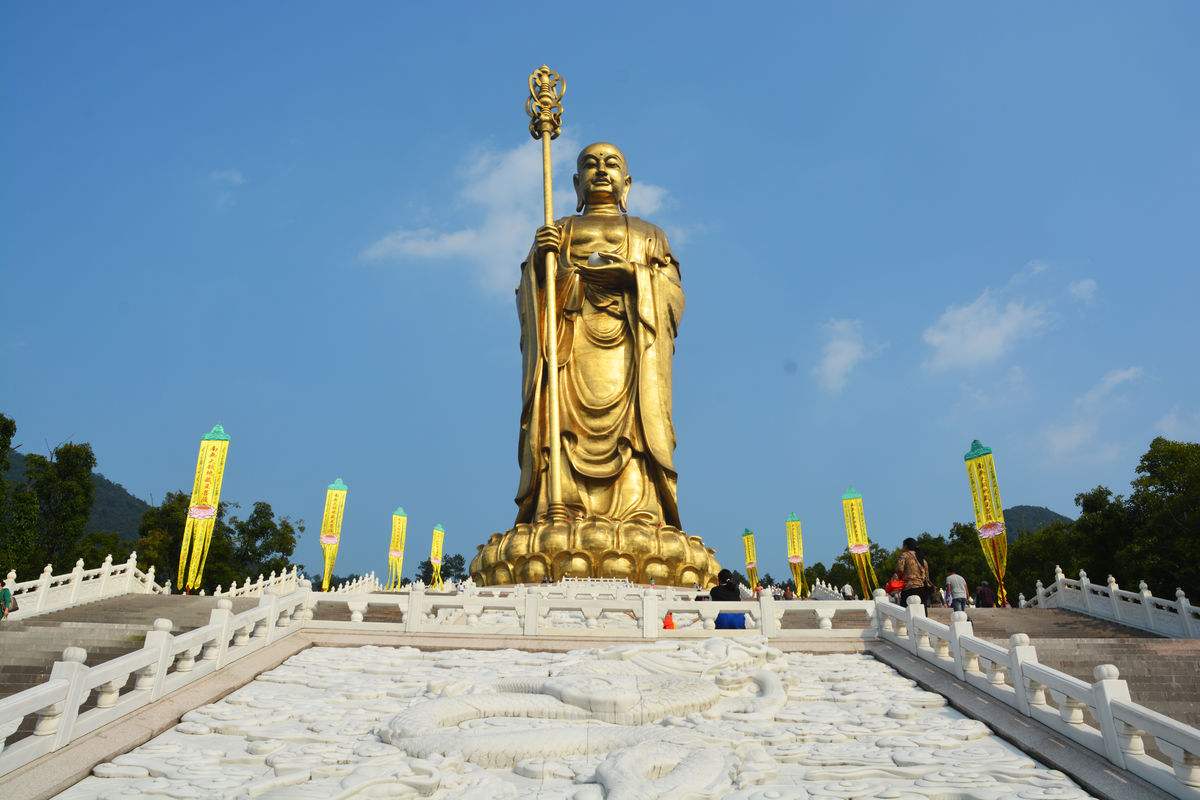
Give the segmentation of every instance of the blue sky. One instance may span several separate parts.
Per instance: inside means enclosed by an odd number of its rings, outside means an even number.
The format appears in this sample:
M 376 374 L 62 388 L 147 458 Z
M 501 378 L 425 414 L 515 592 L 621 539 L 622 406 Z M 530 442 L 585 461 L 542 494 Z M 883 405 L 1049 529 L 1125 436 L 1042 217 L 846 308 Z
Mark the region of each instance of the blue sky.
M 785 574 L 783 518 L 794 509 L 803 519 L 808 560 L 830 560 L 845 544 L 838 497 L 851 482 L 863 492 L 871 537 L 889 546 L 920 530 L 942 531 L 971 514 L 961 455 L 975 437 L 995 448 L 1005 504 L 1043 504 L 1071 514 L 1073 494 L 1102 482 L 1123 491 L 1152 436 L 1200 439 L 1200 387 L 1195 334 L 1200 206 L 1199 7 L 1196 3 L 790 4 L 737 10 L 727 4 L 561 6 L 550 21 L 493 4 L 222 4 L 5 4 L 0 11 L 0 216 L 0 409 L 17 419 L 24 452 L 71 439 L 92 442 L 104 473 L 147 500 L 190 485 L 198 437 L 217 421 L 233 436 L 223 496 L 247 504 L 259 498 L 310 524 L 297 558 L 313 568 L 324 486 L 339 475 L 351 486 L 338 571 L 384 571 L 390 510 L 401 503 L 410 511 L 408 572 L 424 554 L 434 523 L 446 525 L 448 550 L 465 552 L 513 522 L 520 364 L 512 290 L 540 211 L 537 154 L 521 110 L 528 71 L 546 61 L 569 80 L 558 186 L 569 187 L 571 146 L 606 138 L 625 148 L 635 181 L 634 210 L 664 226 L 681 263 L 688 304 L 677 343 L 675 414 L 682 522 L 737 564 L 743 527 L 756 529 L 766 570 Z

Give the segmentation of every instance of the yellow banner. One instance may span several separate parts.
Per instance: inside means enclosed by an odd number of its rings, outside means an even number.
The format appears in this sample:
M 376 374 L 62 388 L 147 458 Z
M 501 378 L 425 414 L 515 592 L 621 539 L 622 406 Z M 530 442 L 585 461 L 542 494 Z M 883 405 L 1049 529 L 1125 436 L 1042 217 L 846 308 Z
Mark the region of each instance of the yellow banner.
M 804 574 L 803 546 L 801 520 L 792 512 L 786 520 L 786 536 L 789 568 L 792 574 L 797 596 L 805 598 L 808 594 L 808 589 Z
M 444 584 L 441 573 L 441 569 L 443 556 L 443 549 L 445 532 L 442 524 L 437 524 L 434 529 L 432 536 L 430 552 L 430 560 L 433 572 L 432 582 L 430 588 L 436 591 L 440 591 L 444 588 Z
M 389 577 L 388 588 L 392 590 L 398 590 L 402 579 L 403 559 L 406 536 L 407 517 L 402 506 L 393 513 L 388 556 L 389 570 Z
M 743 535 L 743 539 L 747 577 L 750 582 L 750 588 L 753 589 L 759 585 L 755 536 L 751 530 L 745 529 Z
M 1007 545 L 1006 528 L 992 450 L 975 439 L 964 458 L 972 499 L 976 524 L 981 547 L 990 570 L 997 583 L 997 603 L 1002 606 L 1007 605 L 1007 596 L 1004 582 L 1006 573 Z
M 194 479 L 193 488 L 189 503 L 176 577 L 177 583 L 186 591 L 201 587 L 204 567 L 219 507 L 220 495 L 229 443 L 229 438 L 221 425 L 216 425 L 201 439 Z
M 345 507 L 348 491 L 348 487 L 339 476 L 327 489 L 319 540 L 323 552 L 324 568 L 322 583 L 322 591 L 328 591 L 338 552 Z
M 870 558 L 870 546 L 863 508 L 862 495 L 852 487 L 842 496 L 842 501 L 848 546 L 853 561 L 855 565 L 864 599 L 870 599 L 878 583 Z

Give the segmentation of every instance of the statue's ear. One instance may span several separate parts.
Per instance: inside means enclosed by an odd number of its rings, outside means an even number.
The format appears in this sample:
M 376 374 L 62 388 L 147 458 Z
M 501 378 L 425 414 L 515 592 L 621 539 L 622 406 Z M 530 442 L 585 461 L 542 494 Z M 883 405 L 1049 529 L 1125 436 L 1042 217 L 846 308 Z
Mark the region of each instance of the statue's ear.
M 627 213 L 628 209 L 628 204 L 627 202 L 629 193 L 632 183 L 632 176 L 626 176 L 624 180 L 624 184 L 617 200 L 618 206 L 622 213 Z
M 577 198 L 576 213 L 582 212 L 585 206 L 585 198 L 580 190 L 580 179 L 577 173 L 573 175 L 573 183 Z

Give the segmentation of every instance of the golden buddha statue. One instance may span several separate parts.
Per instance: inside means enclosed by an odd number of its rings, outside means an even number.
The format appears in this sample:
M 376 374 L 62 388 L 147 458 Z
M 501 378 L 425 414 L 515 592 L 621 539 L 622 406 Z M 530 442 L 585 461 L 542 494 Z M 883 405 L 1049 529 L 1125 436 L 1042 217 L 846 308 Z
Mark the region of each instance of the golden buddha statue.
M 708 586 L 720 567 L 700 538 L 682 533 L 678 506 L 672 416 L 672 364 L 676 334 L 685 303 L 679 268 L 663 231 L 651 223 L 628 215 L 626 203 L 632 182 L 623 153 L 611 143 L 595 143 L 580 151 L 574 182 L 579 213 L 540 228 L 522 270 L 517 296 L 523 369 L 519 446 L 520 477 L 515 527 L 481 545 L 470 567 L 477 584 L 533 583 L 565 576 L 627 578 L 637 582 Z M 557 513 L 549 490 L 551 449 L 547 383 L 545 260 L 548 253 L 558 255 L 554 297 L 556 315 L 561 504 Z

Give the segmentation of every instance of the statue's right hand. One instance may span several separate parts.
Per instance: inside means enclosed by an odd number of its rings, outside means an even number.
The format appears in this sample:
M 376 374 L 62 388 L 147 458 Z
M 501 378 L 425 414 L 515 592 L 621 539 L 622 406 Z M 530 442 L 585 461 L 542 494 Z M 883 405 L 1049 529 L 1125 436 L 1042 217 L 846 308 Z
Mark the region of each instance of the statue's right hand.
M 548 252 L 553 251 L 557 252 L 560 250 L 562 241 L 562 229 L 556 225 L 548 225 L 539 227 L 535 235 L 535 245 L 538 257 L 543 256 Z

